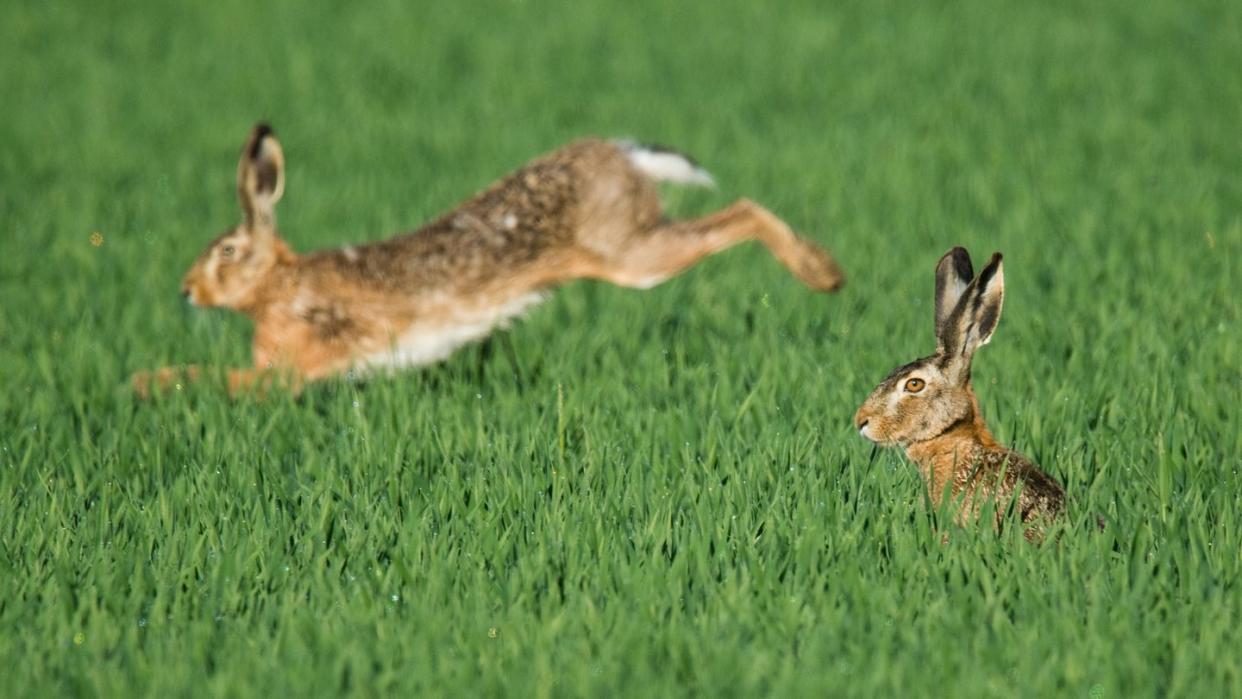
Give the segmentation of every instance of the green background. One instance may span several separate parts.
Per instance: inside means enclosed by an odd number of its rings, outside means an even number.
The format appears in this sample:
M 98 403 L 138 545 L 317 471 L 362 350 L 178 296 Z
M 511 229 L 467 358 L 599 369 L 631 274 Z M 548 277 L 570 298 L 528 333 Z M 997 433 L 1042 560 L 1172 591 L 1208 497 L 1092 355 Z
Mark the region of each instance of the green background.
M 16 2 L 0 8 L 0 663 L 11 695 L 629 695 L 1218 696 L 1241 693 L 1242 441 L 1238 258 L 1242 237 L 1242 10 L 1228 2 L 675 3 L 214 3 Z M 732 250 L 649 292 L 571 283 L 514 328 L 439 365 L 364 386 L 330 381 L 301 396 L 231 402 L 207 386 L 139 404 L 124 389 L 130 371 L 181 362 L 242 366 L 249 360 L 249 321 L 232 313 L 188 310 L 178 296 L 178 278 L 208 240 L 238 220 L 233 166 L 248 128 L 268 118 L 285 145 L 289 183 L 279 211 L 282 233 L 300 250 L 382 238 L 414 227 L 533 156 L 581 135 L 628 136 L 684 148 L 717 176 L 718 191 L 666 190 L 670 211 L 695 216 L 747 195 L 836 253 L 850 278 L 840 295 L 811 294 L 754 245 Z M 875 450 L 851 429 L 851 413 L 889 368 L 932 351 L 932 266 L 952 244 L 1006 255 L 1007 303 L 996 337 L 975 361 L 976 390 L 997 436 L 1037 460 L 1069 490 L 1070 512 L 1057 542 L 1030 547 L 1018 532 L 955 531 L 925 505 L 917 473 L 896 450 Z M 1091 533 L 1094 512 L 1109 518 L 1105 533 Z

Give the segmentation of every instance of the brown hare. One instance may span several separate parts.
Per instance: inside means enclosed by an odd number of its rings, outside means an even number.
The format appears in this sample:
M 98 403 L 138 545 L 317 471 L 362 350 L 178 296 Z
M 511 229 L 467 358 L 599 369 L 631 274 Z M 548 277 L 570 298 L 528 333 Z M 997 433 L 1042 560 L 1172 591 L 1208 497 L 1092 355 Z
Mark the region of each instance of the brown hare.
M 853 418 L 860 435 L 880 445 L 900 445 L 917 466 L 933 500 L 938 501 L 947 491 L 956 501 L 958 524 L 973 521 L 986 503 L 995 506 L 997 527 L 1002 523 L 1006 509 L 1012 502 L 1020 513 L 1028 540 L 1039 541 L 1048 522 L 1061 513 L 1064 507 L 1064 489 L 1028 459 L 997 442 L 986 425 L 971 385 L 971 363 L 976 349 L 989 342 L 998 323 L 1002 307 L 1004 284 L 1001 253 L 995 253 L 978 277 L 974 277 L 970 257 L 966 250 L 957 246 L 943 256 L 936 267 L 935 314 L 936 353 L 897 368 L 875 388 Z
M 835 291 L 844 281 L 837 261 L 761 206 L 744 199 L 700 219 L 673 221 L 663 217 L 655 181 L 711 185 L 711 177 L 684 154 L 625 141 L 581 140 L 538 158 L 417 231 L 376 243 L 298 254 L 277 234 L 274 209 L 284 190 L 284 157 L 270 127 L 261 123 L 252 130 L 242 150 L 237 176 L 243 222 L 219 237 L 197 258 L 183 280 L 183 294 L 196 306 L 229 308 L 249 315 L 255 323 L 252 368 L 227 370 L 225 376 L 231 393 L 277 381 L 296 389 L 304 382 L 355 370 L 416 366 L 439 361 L 464 344 L 483 338 L 540 302 L 548 289 L 571 280 L 587 278 L 646 289 L 673 277 L 706 256 L 747 240 L 759 240 L 801 281 L 817 291 Z M 136 373 L 132 384 L 140 395 L 203 375 L 195 366 Z

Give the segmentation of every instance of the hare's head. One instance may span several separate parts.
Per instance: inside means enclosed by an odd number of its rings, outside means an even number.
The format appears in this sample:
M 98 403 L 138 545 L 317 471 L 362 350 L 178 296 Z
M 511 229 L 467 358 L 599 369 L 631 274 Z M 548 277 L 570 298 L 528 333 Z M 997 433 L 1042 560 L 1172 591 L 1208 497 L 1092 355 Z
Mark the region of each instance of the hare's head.
M 960 422 L 973 419 L 978 410 L 970 382 L 971 361 L 976 350 L 990 340 L 1000 317 L 1004 285 L 1001 253 L 995 253 L 978 277 L 974 277 L 970 257 L 964 248 L 956 247 L 943 256 L 936 267 L 935 314 L 936 353 L 894 369 L 871 393 L 855 415 L 854 422 L 862 436 L 876 443 L 906 445 L 936 437 Z
M 242 224 L 218 237 L 204 250 L 188 271 L 183 281 L 182 292 L 193 305 L 239 308 L 250 304 L 256 286 L 278 264 L 293 255 L 287 245 L 278 237 L 275 226 L 274 207 L 284 190 L 284 161 L 281 148 L 269 126 L 261 123 L 252 130 L 242 151 L 237 174 L 238 190 L 243 216 Z

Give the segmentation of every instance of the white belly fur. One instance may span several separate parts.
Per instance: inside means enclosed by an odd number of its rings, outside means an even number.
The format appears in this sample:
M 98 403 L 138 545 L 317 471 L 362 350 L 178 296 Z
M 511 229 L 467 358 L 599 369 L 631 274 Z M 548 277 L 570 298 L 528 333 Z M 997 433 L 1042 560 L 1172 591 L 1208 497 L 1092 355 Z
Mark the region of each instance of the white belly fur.
M 437 321 L 434 325 L 417 322 L 395 340 L 392 348 L 362 358 L 360 363 L 364 369 L 396 369 L 426 365 L 445 359 L 463 345 L 483 339 L 498 327 L 508 327 L 512 320 L 524 314 L 547 297 L 547 293 L 537 292 L 520 296 L 500 306 L 463 311 L 453 318 Z

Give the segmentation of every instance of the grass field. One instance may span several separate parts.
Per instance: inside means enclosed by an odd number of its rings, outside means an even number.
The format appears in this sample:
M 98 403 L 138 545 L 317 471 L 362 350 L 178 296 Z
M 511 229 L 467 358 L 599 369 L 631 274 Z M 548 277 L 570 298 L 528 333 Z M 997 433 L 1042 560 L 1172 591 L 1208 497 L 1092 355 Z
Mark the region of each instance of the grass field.
M 0 656 L 5 696 L 670 695 L 1236 696 L 1242 693 L 1242 373 L 1239 266 L 1242 243 L 1242 12 L 1236 4 L 1163 2 L 750 3 L 401 3 L 342 9 L 305 3 L 13 3 L 0 8 Z M 839 296 L 812 295 L 754 245 L 728 252 L 649 292 L 573 283 L 511 330 L 438 366 L 369 384 L 327 383 L 302 395 L 231 401 L 203 386 L 140 404 L 124 390 L 130 371 L 178 362 L 245 365 L 250 323 L 238 315 L 183 307 L 179 277 L 207 241 L 235 222 L 234 160 L 248 127 L 269 118 L 282 138 L 290 171 L 280 228 L 299 250 L 374 239 L 412 228 L 528 158 L 580 135 L 633 136 L 693 152 L 722 183 L 716 192 L 667 190 L 670 210 L 692 216 L 749 195 L 835 251 L 851 278 Z M 852 411 L 891 367 L 932 351 L 932 266 L 951 245 L 1006 252 L 1006 308 L 995 339 L 975 361 L 976 390 L 998 436 L 1038 461 L 1070 491 L 1070 513 L 1059 542 L 1034 548 L 1018 532 L 954 531 L 945 545 L 914 468 L 895 450 L 876 451 L 851 429 Z M 1094 512 L 1109 518 L 1105 533 L 1089 532 Z

